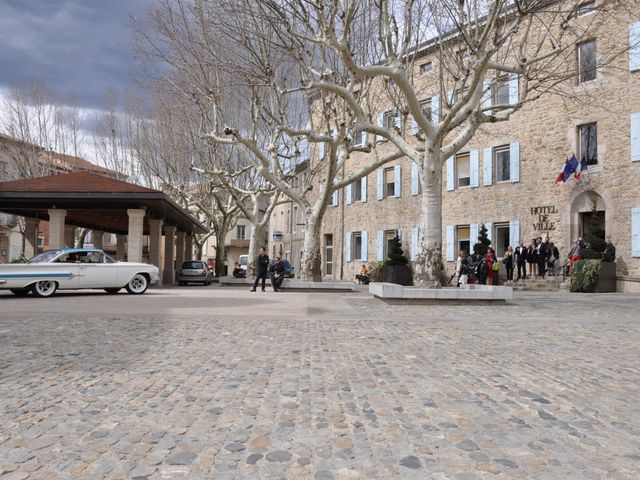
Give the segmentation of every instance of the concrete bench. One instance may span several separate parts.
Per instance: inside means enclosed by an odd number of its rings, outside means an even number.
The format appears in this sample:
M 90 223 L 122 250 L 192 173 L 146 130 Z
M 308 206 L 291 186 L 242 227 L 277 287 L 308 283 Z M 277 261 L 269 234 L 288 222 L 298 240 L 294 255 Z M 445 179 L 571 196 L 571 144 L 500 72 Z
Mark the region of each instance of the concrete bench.
M 380 282 L 374 282 L 369 285 L 369 293 L 388 304 L 443 304 L 464 305 L 505 303 L 513 298 L 512 287 L 485 285 L 466 285 L 459 288 L 424 288 L 407 287 L 396 284 Z
M 317 282 L 304 281 L 296 279 L 285 278 L 282 285 L 283 290 L 292 291 L 304 291 L 327 292 L 350 291 L 356 290 L 355 285 L 350 282 L 331 281 Z M 253 286 L 254 279 L 248 278 L 236 278 L 231 276 L 219 277 L 219 284 L 222 286 L 240 286 L 249 288 Z M 270 286 L 272 282 L 267 277 L 266 284 Z M 260 289 L 261 282 L 258 287 Z

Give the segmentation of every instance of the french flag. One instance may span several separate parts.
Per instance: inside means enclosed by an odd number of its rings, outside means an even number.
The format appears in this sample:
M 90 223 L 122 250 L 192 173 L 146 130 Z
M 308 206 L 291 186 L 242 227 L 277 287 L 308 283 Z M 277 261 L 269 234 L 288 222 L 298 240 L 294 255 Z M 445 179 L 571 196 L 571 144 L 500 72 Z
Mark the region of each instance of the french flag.
M 579 164 L 577 165 L 576 170 L 574 175 L 575 179 L 579 180 L 581 178 L 582 172 L 586 172 L 588 168 L 586 158 L 587 157 L 583 156 Z
M 571 175 L 575 173 L 579 165 L 574 153 L 571 158 L 566 160 L 563 170 L 556 178 L 555 183 L 559 183 L 560 181 L 565 182 L 569 179 Z

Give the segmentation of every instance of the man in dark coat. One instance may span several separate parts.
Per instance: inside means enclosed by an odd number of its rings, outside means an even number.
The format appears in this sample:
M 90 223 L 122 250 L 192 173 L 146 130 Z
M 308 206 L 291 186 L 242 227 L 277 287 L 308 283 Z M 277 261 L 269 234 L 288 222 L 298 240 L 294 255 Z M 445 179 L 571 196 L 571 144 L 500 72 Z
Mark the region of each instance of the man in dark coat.
M 264 247 L 260 247 L 260 252 L 256 259 L 256 276 L 254 284 L 251 291 L 255 293 L 259 280 L 262 279 L 262 292 L 266 291 L 265 286 L 269 268 L 269 258 Z
M 280 257 L 276 256 L 274 264 L 270 268 L 271 278 L 271 282 L 275 292 L 279 292 L 282 290 L 281 287 L 284 279 L 285 269 L 283 264 L 280 260 Z
M 517 278 L 518 280 L 527 278 L 526 273 L 527 252 L 527 248 L 524 246 L 521 240 L 518 245 L 515 249 L 514 256 L 517 266 Z
M 546 271 L 547 264 L 547 260 L 549 253 L 549 237 L 545 237 L 544 242 L 540 236 L 537 240 L 541 243 L 538 246 L 538 275 L 544 279 Z

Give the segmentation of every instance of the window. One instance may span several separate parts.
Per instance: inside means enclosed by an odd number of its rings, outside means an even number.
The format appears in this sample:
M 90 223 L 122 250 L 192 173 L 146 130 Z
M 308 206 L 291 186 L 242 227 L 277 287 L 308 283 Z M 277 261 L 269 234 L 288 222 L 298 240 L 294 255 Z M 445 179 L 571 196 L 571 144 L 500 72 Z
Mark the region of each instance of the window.
M 333 248 L 333 234 L 324 234 L 325 254 L 325 275 L 329 276 L 332 275 Z
M 596 44 L 595 40 L 591 40 L 582 43 L 578 45 L 578 55 L 579 77 L 579 83 L 591 81 L 596 79 Z
M 595 11 L 595 0 L 589 0 L 591 1 L 586 1 L 577 6 L 577 16 L 580 17 L 586 15 Z
M 422 74 L 426 74 L 431 72 L 432 70 L 432 64 L 431 62 L 427 62 L 420 65 L 419 69 L 419 73 Z
M 384 113 L 383 118 L 383 127 L 389 129 L 395 128 L 397 116 L 395 112 L 393 111 L 388 111 Z
M 432 120 L 432 99 L 427 99 L 429 100 L 425 100 L 420 103 L 422 110 L 424 114 L 427 118 L 428 120 Z
M 385 186 L 384 187 L 385 197 L 391 197 L 395 196 L 395 175 L 394 168 L 393 167 L 389 168 L 384 168 L 384 182 Z
M 593 123 L 585 125 L 579 127 L 579 142 L 580 146 L 579 153 L 579 159 L 585 158 L 588 165 L 594 165 L 598 163 L 597 154 L 597 123 Z
M 457 252 L 464 251 L 466 256 L 469 256 L 471 248 L 470 235 L 470 228 L 469 224 L 464 226 L 458 226 L 456 230 L 457 246 Z
M 296 206 L 294 206 L 292 212 L 292 222 L 293 232 L 296 232 L 297 230 L 298 216 L 298 207 Z
M 510 181 L 511 177 L 510 173 L 510 148 L 507 144 L 507 146 L 498 147 L 494 149 L 494 160 L 496 171 L 496 182 Z
M 393 240 L 397 234 L 397 230 L 385 230 L 384 233 L 384 255 L 383 255 L 386 260 L 393 244 Z
M 357 180 L 356 180 L 353 185 L 352 190 L 355 194 L 355 201 L 363 201 L 363 197 L 362 192 L 363 186 L 362 188 L 363 182 L 367 180 L 365 178 L 361 178 Z
M 456 183 L 457 187 L 461 187 L 470 186 L 471 182 L 470 159 L 470 155 L 467 151 L 467 153 L 459 154 L 456 158 L 456 176 L 457 174 Z
M 493 105 L 506 105 L 510 104 L 509 83 L 507 78 L 503 78 L 494 83 L 493 88 L 492 97 Z
M 496 257 L 503 258 L 509 244 L 510 238 L 510 228 L 508 223 L 504 224 L 496 224 L 494 227 L 495 232 L 492 238 L 492 246 L 496 253 Z
M 357 130 L 354 134 L 354 138 L 353 145 L 356 146 L 364 146 L 366 133 L 365 132 L 361 130 Z
M 361 232 L 354 232 L 352 235 L 352 253 L 351 258 L 357 260 L 362 259 L 362 236 Z

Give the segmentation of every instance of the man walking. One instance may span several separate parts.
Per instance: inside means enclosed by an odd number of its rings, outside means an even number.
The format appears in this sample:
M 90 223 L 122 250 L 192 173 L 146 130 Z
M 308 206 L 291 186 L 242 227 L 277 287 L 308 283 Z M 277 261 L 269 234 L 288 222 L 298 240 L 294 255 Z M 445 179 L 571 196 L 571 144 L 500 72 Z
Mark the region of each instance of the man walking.
M 518 245 L 515 250 L 514 256 L 517 266 L 517 278 L 518 280 L 527 278 L 526 273 L 527 252 L 527 248 L 523 244 L 522 240 L 520 240 Z
M 260 252 L 256 259 L 256 276 L 254 284 L 251 291 L 255 293 L 259 280 L 262 279 L 262 291 L 265 292 L 265 287 L 266 279 L 268 274 L 269 266 L 269 258 L 264 247 L 261 247 L 259 251 Z

